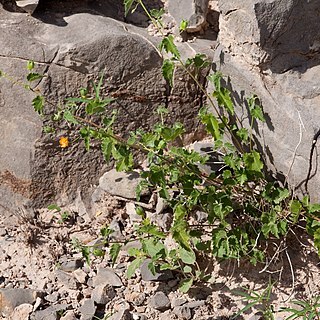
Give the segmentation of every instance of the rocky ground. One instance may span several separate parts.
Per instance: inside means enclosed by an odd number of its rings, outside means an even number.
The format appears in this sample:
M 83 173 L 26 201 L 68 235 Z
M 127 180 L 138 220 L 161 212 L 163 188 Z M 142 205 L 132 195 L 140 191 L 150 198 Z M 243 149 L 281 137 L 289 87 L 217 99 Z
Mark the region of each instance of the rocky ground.
M 276 311 L 283 306 L 288 307 L 293 298 L 306 299 L 320 293 L 320 260 L 303 230 L 293 234 L 286 244 L 275 241 L 272 246 L 280 248 L 277 255 L 271 257 L 268 264 L 254 267 L 244 262 L 234 261 L 230 262 L 212 261 L 212 276 L 209 282 L 196 284 L 187 295 L 178 291 L 179 275 L 171 272 L 151 274 L 145 262 L 129 281 L 126 277 L 126 269 L 130 261 L 127 251 L 128 247 L 123 247 L 118 260 L 113 269 L 109 254 L 102 258 L 92 258 L 89 265 L 74 244 L 78 242 L 89 245 L 93 245 L 99 243 L 99 230 L 105 225 L 112 225 L 120 237 L 130 235 L 139 218 L 135 212 L 136 203 L 134 199 L 136 176 L 121 174 L 111 171 L 102 177 L 92 198 L 93 211 L 89 215 L 78 202 L 59 211 L 43 208 L 32 213 L 22 210 L 14 211 L 12 217 L 0 215 L 0 319 L 41 320 L 107 319 L 111 320 L 140 319 L 166 320 L 173 319 L 229 319 L 247 304 L 233 290 L 245 291 L 249 288 L 261 293 L 271 281 L 276 281 L 270 300 Z M 160 225 L 165 225 L 170 218 L 170 214 L 152 195 L 148 195 L 140 205 L 144 207 L 152 219 Z M 259 306 L 249 310 L 237 319 L 260 319 Z M 132 20 L 144 23 L 143 16 L 136 15 Z M 278 312 L 277 319 L 286 319 L 287 314 Z M 169 24 L 168 31 L 174 27 Z
M 129 175 L 112 170 L 103 176 L 92 198 L 95 215 L 93 219 L 86 215 L 81 216 L 74 206 L 61 211 L 44 209 L 37 211 L 31 220 L 22 209 L 9 219 L 0 215 L 0 311 L 4 319 L 38 320 L 107 319 L 155 319 L 231 319 L 246 303 L 232 291 L 252 289 L 262 292 L 267 286 L 269 280 L 276 281 L 270 300 L 276 311 L 282 306 L 289 306 L 287 299 L 298 298 L 307 298 L 320 292 L 319 258 L 311 248 L 309 239 L 302 232 L 292 237 L 277 257 L 266 266 L 261 265 L 254 267 L 246 263 L 212 261 L 212 276 L 209 282 L 196 284 L 187 295 L 178 291 L 179 275 L 169 272 L 152 275 L 145 262 L 131 279 L 127 279 L 125 274 L 130 258 L 127 253 L 128 246 L 124 247 L 114 268 L 108 254 L 101 258 L 92 258 L 89 266 L 74 245 L 75 239 L 87 245 L 93 245 L 99 243 L 99 230 L 105 225 L 111 224 L 120 237 L 128 237 L 133 231 L 133 226 L 140 218 L 135 212 L 134 188 L 139 179 L 134 175 Z M 140 203 L 154 221 L 163 225 L 170 214 L 160 203 L 156 203 L 153 195 L 144 197 L 144 203 Z M 260 319 L 259 306 L 237 319 Z M 277 319 L 285 319 L 285 314 L 277 312 Z

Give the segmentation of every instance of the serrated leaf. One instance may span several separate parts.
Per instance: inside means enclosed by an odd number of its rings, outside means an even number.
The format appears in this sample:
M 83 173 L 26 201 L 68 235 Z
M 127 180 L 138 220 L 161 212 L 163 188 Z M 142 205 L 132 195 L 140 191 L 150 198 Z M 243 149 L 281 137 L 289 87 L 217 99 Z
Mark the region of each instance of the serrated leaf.
M 110 252 L 109 253 L 112 260 L 112 267 L 113 267 L 116 261 L 121 249 L 121 245 L 118 243 L 113 243 L 110 249 Z
M 163 39 L 160 44 L 160 49 L 161 51 L 164 50 L 168 53 L 171 53 L 173 56 L 174 57 L 178 59 L 180 58 L 180 53 L 178 49 L 174 43 L 174 39 L 173 35 L 169 35 L 169 36 L 163 38 Z
M 186 279 L 182 279 L 184 280 L 180 281 L 179 286 L 179 290 L 183 293 L 187 293 L 190 289 L 193 283 L 193 279 L 192 278 L 188 278 Z
M 106 137 L 107 138 L 103 138 L 101 142 L 101 149 L 105 160 L 108 164 L 110 161 L 110 160 L 114 143 L 110 138 Z
M 243 159 L 246 166 L 247 170 L 255 172 L 261 172 L 261 171 L 263 168 L 263 164 L 260 158 L 260 154 L 257 151 L 253 151 L 249 153 L 245 153 L 243 156 Z
M 30 82 L 35 81 L 44 77 L 44 76 L 37 73 L 29 73 L 27 76 L 27 80 Z
M 162 70 L 162 74 L 165 80 L 168 81 L 169 85 L 172 87 L 173 87 L 173 83 L 174 73 L 175 66 L 174 62 L 168 59 L 166 59 L 163 61 Z
M 144 259 L 144 258 L 139 257 L 137 258 L 131 262 L 127 270 L 127 276 L 129 280 L 133 275 L 134 275 L 136 271 L 141 265 Z
M 32 100 L 32 104 L 34 109 L 38 114 L 42 115 L 43 113 L 44 103 L 45 101 L 43 96 L 37 95 L 39 96 L 37 96 Z
M 64 120 L 65 120 L 69 123 L 75 124 L 79 124 L 79 123 L 75 118 L 73 114 L 72 114 L 70 110 L 65 110 L 63 114 L 63 116 Z

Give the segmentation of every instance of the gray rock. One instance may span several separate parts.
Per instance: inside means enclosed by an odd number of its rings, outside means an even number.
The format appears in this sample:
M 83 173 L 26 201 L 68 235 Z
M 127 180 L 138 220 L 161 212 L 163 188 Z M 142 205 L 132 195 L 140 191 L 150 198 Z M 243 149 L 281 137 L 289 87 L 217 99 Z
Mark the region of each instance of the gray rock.
M 73 275 L 74 274 L 70 274 L 61 270 L 56 270 L 56 276 L 58 281 L 68 288 L 74 290 L 78 289 L 78 283 Z
M 59 292 L 56 291 L 51 294 L 49 294 L 45 296 L 45 300 L 52 303 L 58 301 L 58 300 L 60 296 Z
M 157 310 L 163 311 L 170 308 L 170 301 L 168 297 L 162 292 L 157 292 L 150 298 L 149 305 L 150 307 Z
M 130 312 L 126 309 L 123 309 L 118 311 L 109 318 L 107 319 L 112 320 L 130 320 L 132 319 L 131 316 Z
M 23 289 L 17 288 L 13 289 L 3 288 L 5 289 L 0 289 L 0 314 L 2 314 L 5 316 L 9 316 L 17 306 L 24 304 L 33 304 L 36 300 L 36 299 L 41 293 L 37 291 L 30 289 Z
M 151 261 L 150 259 L 146 259 L 142 264 L 140 267 L 140 269 L 142 280 L 147 281 L 167 281 L 174 278 L 173 274 L 171 270 L 163 270 L 165 271 L 156 270 L 156 274 L 154 276 L 150 270 L 149 271 L 148 265 Z
M 195 301 L 192 301 L 185 304 L 186 307 L 187 305 L 187 307 L 192 309 L 194 308 L 198 308 L 196 307 L 202 306 L 206 304 L 206 301 L 204 300 L 199 300 Z
M 70 310 L 71 311 L 67 311 L 60 319 L 61 320 L 77 320 L 77 318 L 74 311 Z
M 70 306 L 69 304 L 56 304 L 58 305 L 53 305 L 43 310 L 36 311 L 31 314 L 30 316 L 30 320 L 56 320 L 57 318 L 57 312 L 66 310 L 71 307 Z
M 180 319 L 184 319 L 188 320 L 192 318 L 192 316 L 190 308 L 185 305 L 181 306 L 178 306 L 173 309 L 173 313 Z
M 92 301 L 93 300 L 98 304 L 106 304 L 110 301 L 116 296 L 116 292 L 114 288 L 111 286 L 107 284 L 103 284 L 101 285 L 95 286 L 95 287 L 92 292 L 91 297 Z
M 83 320 L 92 320 L 93 316 L 94 316 L 96 311 L 96 307 L 93 299 L 85 299 L 79 309 L 79 311 L 81 315 L 80 319 Z
M 181 298 L 173 298 L 171 302 L 171 306 L 174 308 L 175 307 L 180 306 L 186 303 L 187 301 L 187 299 Z
M 169 92 L 161 73 L 162 59 L 157 47 L 158 40 L 148 35 L 146 31 L 120 21 L 123 17 L 122 2 L 109 0 L 101 1 L 96 0 L 94 6 L 95 15 L 89 13 L 87 7 L 75 6 L 64 7 L 64 16 L 53 6 L 39 14 L 38 19 L 27 15 L 15 14 L 5 11 L 0 5 L 0 43 L 7 44 L 0 47 L 1 70 L 18 79 L 26 79 L 26 61 L 31 60 L 39 62 L 35 72 L 46 73 L 46 77 L 33 84 L 53 103 L 46 106 L 46 113 L 51 115 L 56 111 L 55 106 L 66 97 L 78 95 L 79 88 L 86 86 L 89 79 L 98 80 L 103 69 L 106 83 L 102 89 L 104 96 L 117 95 L 116 101 L 111 103 L 108 110 L 117 109 L 116 130 L 123 135 L 141 126 L 149 128 L 159 121 L 155 111 L 159 105 L 168 105 L 174 119 L 183 121 L 190 133 L 199 125 L 194 117 L 198 111 L 202 95 L 191 80 L 181 69 L 176 73 L 175 88 Z M 6 208 L 6 214 L 16 207 L 26 203 L 32 207 L 40 208 L 57 198 L 59 205 L 71 203 L 81 191 L 81 201 L 76 204 L 82 212 L 91 211 L 91 196 L 98 177 L 107 169 L 99 148 L 92 148 L 91 152 L 86 152 L 78 140 L 72 136 L 68 147 L 62 149 L 59 144 L 59 136 L 65 134 L 69 128 L 51 121 L 49 116 L 46 124 L 56 129 L 58 135 L 42 134 L 43 121 L 34 111 L 31 104 L 35 94 L 19 86 L 15 86 L 2 77 L 0 81 L 0 136 L 5 138 L 0 140 L 0 202 Z M 180 44 L 190 56 L 194 53 L 187 44 Z M 32 43 L 25 43 L 26 38 L 32 39 Z M 209 52 L 211 43 L 205 44 Z M 46 21 L 55 21 L 52 25 Z
M 318 53 L 320 41 L 319 31 L 319 22 L 315 14 L 320 8 L 320 1 L 274 1 L 252 0 L 245 1 L 233 0 L 219 0 L 220 13 L 220 31 L 219 36 L 220 48 L 216 50 L 216 56 L 214 60 L 216 69 L 229 78 L 232 85 L 233 96 L 238 114 L 243 120 L 247 114 L 242 97 L 253 93 L 257 94 L 263 107 L 267 122 L 263 124 L 255 123 L 254 128 L 257 146 L 262 153 L 269 170 L 273 172 L 275 177 L 283 179 L 288 176 L 287 183 L 300 195 L 305 193 L 306 189 L 305 181 L 309 172 L 310 150 L 314 135 L 319 129 L 318 119 L 320 115 L 320 111 L 317 106 L 320 94 L 319 76 L 320 60 Z M 318 191 L 320 180 L 320 172 L 316 171 L 316 156 L 312 161 L 314 170 L 308 185 L 312 201 L 320 202 L 320 195 Z M 244 122 L 245 126 L 249 127 L 248 123 Z
M 97 275 L 98 276 L 94 277 L 93 282 L 94 287 L 104 285 L 109 285 L 115 287 L 120 287 L 123 285 L 121 280 L 119 276 L 117 275 L 113 269 L 109 268 L 100 268 L 102 267 L 98 268 Z
M 99 187 L 112 195 L 130 199 L 136 199 L 136 189 L 138 185 L 141 180 L 140 176 L 138 172 L 119 172 L 113 169 L 104 174 L 99 180 Z

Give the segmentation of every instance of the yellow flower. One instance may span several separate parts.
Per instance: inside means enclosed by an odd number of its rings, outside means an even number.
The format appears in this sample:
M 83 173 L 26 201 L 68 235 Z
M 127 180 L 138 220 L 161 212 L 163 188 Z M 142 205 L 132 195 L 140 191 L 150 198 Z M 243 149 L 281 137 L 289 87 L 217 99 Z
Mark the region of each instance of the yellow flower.
M 63 136 L 59 139 L 59 143 L 61 148 L 65 148 L 68 147 L 69 143 L 68 138 Z

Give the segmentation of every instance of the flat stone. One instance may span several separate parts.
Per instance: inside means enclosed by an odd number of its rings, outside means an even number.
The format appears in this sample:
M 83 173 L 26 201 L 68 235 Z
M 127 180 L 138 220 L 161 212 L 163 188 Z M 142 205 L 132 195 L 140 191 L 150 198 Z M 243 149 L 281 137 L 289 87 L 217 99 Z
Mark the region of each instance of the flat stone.
M 196 301 L 192 301 L 185 304 L 185 306 L 186 306 L 192 309 L 192 308 L 196 308 L 200 306 L 202 306 L 206 304 L 206 301 L 204 300 L 198 300 Z
M 187 301 L 187 299 L 181 298 L 173 298 L 171 302 L 171 306 L 174 308 L 175 307 L 180 306 L 186 303 Z
M 57 316 L 56 315 L 58 311 L 68 310 L 66 309 L 70 308 L 70 304 L 56 304 L 58 305 L 53 305 L 43 310 L 36 311 L 31 314 L 30 319 L 31 320 L 56 320 L 57 318 Z
M 0 315 L 1 313 L 5 316 L 9 316 L 13 312 L 16 307 L 22 304 L 33 304 L 38 296 L 41 295 L 40 292 L 31 289 L 9 288 L 11 289 L 5 288 L 4 289 L 0 289 Z
M 93 280 L 93 285 L 94 287 L 104 285 L 109 285 L 115 287 L 119 287 L 123 286 L 122 282 L 120 278 L 115 272 L 113 269 L 109 268 L 98 268 L 97 275 Z
M 93 289 L 91 297 L 92 301 L 93 300 L 98 304 L 106 304 L 113 299 L 116 295 L 115 289 L 111 286 L 107 284 L 103 284 L 98 286 L 97 286 Z
M 96 311 L 96 307 L 93 299 L 87 299 L 85 300 L 84 300 L 82 305 L 79 309 L 79 311 L 81 314 L 80 320 L 92 320 L 93 316 L 94 316 Z
M 155 295 L 150 298 L 149 305 L 152 308 L 161 311 L 163 311 L 169 308 L 170 308 L 170 301 L 168 297 L 162 292 L 156 292 Z
M 87 275 L 88 274 L 81 269 L 75 269 L 77 270 L 73 271 L 73 274 L 76 279 L 79 283 L 84 284 L 86 283 Z
M 69 260 L 60 262 L 60 267 L 59 269 L 66 272 L 71 272 L 76 270 L 77 269 L 82 268 L 84 263 L 82 259 L 71 259 Z
M 109 318 L 107 319 L 110 320 L 130 320 L 132 319 L 131 316 L 130 312 L 126 309 L 121 309 L 123 310 L 120 310 L 114 314 Z
M 78 284 L 76 280 L 73 275 L 68 273 L 61 270 L 57 270 L 56 272 L 56 276 L 59 282 L 61 283 L 68 288 L 72 290 L 76 290 L 78 288 Z
M 136 189 L 141 180 L 139 173 L 134 171 L 132 172 L 119 172 L 113 169 L 104 174 L 99 180 L 99 187 L 110 194 L 115 196 L 119 196 L 130 199 L 136 199 Z

